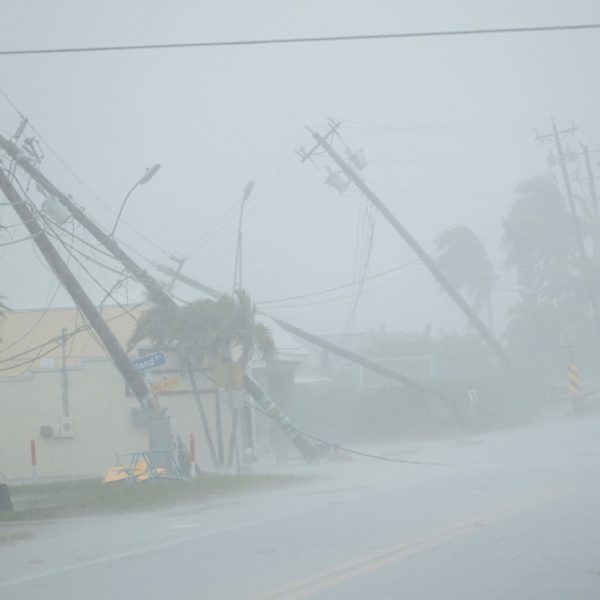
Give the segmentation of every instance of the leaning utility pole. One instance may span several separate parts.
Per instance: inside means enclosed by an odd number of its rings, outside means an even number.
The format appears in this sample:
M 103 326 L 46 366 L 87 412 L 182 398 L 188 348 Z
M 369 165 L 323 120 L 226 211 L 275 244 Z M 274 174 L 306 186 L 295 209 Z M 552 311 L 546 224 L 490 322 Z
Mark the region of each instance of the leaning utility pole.
M 0 149 L 4 150 L 15 162 L 20 167 L 49 194 L 57 199 L 87 231 L 91 233 L 133 276 L 139 282 L 151 293 L 154 299 L 172 302 L 171 298 L 159 284 L 149 275 L 147 271 L 140 267 L 123 251 L 115 240 L 107 234 L 80 208 L 66 195 L 57 188 L 33 165 L 16 145 L 0 135 Z
M 286 331 L 314 345 L 330 352 L 403 385 L 413 389 L 427 396 L 434 397 L 444 400 L 448 399 L 444 393 L 436 388 L 411 378 L 399 372 L 346 349 L 305 330 L 273 316 L 259 309 L 257 313 L 270 318 Z M 156 269 L 164 274 L 172 277 L 191 287 L 200 291 L 211 297 L 216 298 L 220 297 L 221 293 L 214 289 L 187 276 L 176 272 L 168 267 L 157 264 Z
M 485 341 L 506 367 L 511 367 L 511 361 L 503 348 L 483 322 L 459 293 L 436 263 L 425 250 L 399 221 L 396 217 L 370 188 L 358 174 L 333 148 L 327 139 L 332 137 L 331 130 L 325 137 L 309 129 L 317 143 L 310 152 L 301 152 L 302 162 L 309 160 L 317 149 L 322 148 L 340 168 L 343 173 L 350 179 L 363 194 L 377 209 L 400 235 L 419 258 L 445 291 L 460 309 Z M 336 131 L 339 125 L 339 123 L 333 125 L 332 131 Z
M 114 335 L 65 262 L 37 221 L 33 213 L 2 170 L 0 170 L 0 188 L 31 235 L 34 242 L 50 266 L 77 306 L 84 315 L 100 339 L 116 367 L 123 377 L 142 406 L 153 415 L 160 416 L 160 409 L 156 400 L 148 388 L 144 379 L 134 366 Z
M 577 127 L 573 127 L 559 131 L 553 118 L 552 120 L 552 132 L 544 135 L 537 135 L 536 139 L 540 141 L 551 138 L 555 143 L 557 154 L 557 161 L 560 167 L 565 188 L 570 211 L 577 240 L 578 252 L 588 299 L 592 308 L 592 313 L 596 329 L 597 335 L 600 335 L 600 310 L 597 298 L 592 281 L 594 277 L 590 271 L 590 265 L 586 256 L 584 242 L 571 185 L 570 179 L 566 164 L 566 157 L 562 148 L 561 135 L 574 132 Z
M 68 209 L 75 219 L 103 245 L 132 275 L 135 279 L 145 287 L 154 302 L 163 306 L 177 306 L 174 301 L 156 279 L 134 261 L 118 244 L 113 237 L 107 234 L 86 215 L 71 199 L 52 184 L 35 166 L 30 163 L 19 149 L 7 139 L 0 135 L 0 147 L 11 156 L 18 166 L 22 168 L 48 193 L 53 196 L 64 206 Z M 276 421 L 289 437 L 305 460 L 312 462 L 318 461 L 319 456 L 317 451 L 292 425 L 288 418 L 266 396 L 259 387 L 248 375 L 244 374 L 244 387 L 253 399 Z
M 592 208 L 592 214 L 594 222 L 597 223 L 600 219 L 600 214 L 598 198 L 594 175 L 592 168 L 589 149 L 587 145 L 582 145 L 582 151 L 584 158 L 588 180 L 588 183 L 590 191 L 590 196 Z

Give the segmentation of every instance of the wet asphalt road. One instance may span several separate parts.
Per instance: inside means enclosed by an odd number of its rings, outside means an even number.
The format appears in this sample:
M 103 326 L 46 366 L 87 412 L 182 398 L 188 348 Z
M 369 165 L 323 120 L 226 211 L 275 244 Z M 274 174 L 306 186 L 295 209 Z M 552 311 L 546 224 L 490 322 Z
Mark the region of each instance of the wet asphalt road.
M 522 599 L 559 600 L 600 599 L 600 417 L 577 420 L 561 417 L 515 430 L 483 435 L 467 444 L 458 444 L 456 439 L 375 449 L 417 460 L 445 462 L 442 467 L 385 463 L 361 459 L 312 467 L 294 466 L 290 470 L 318 475 L 308 483 L 270 492 L 229 498 L 221 501 L 124 517 L 83 519 L 50 523 L 2 525 L 4 531 L 25 532 L 31 537 L 20 542 L 0 545 L 0 596 L 3 600 L 104 599 L 159 599 L 184 598 L 263 600 L 312 598 L 326 600 L 404 599 L 455 600 Z

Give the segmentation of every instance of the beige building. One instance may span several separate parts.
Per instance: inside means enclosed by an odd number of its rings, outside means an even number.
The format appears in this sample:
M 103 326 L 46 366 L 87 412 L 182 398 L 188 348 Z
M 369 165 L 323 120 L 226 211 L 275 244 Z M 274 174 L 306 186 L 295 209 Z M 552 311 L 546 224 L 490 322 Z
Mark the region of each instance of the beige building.
M 135 398 L 129 395 L 123 380 L 92 331 L 75 308 L 10 311 L 0 325 L 0 471 L 6 478 L 55 477 L 88 475 L 99 476 L 115 463 L 115 454 L 141 451 L 148 448 L 148 426 Z M 190 384 L 170 358 L 166 364 L 148 373 L 148 380 L 155 388 L 160 403 L 171 417 L 173 433 L 188 446 L 191 435 L 195 441 L 197 462 L 201 469 L 214 469 L 198 405 L 190 391 Z M 242 392 L 228 394 L 219 391 L 209 379 L 199 374 L 196 379 L 215 454 L 226 464 L 229 459 L 232 408 L 241 406 Z M 125 344 L 142 309 L 138 307 L 105 307 L 102 314 L 121 343 Z M 32 465 L 32 447 L 35 447 L 37 465 Z M 66 328 L 66 341 L 61 340 L 62 328 Z M 243 448 L 239 447 L 238 457 L 243 461 Z M 132 353 L 133 360 L 142 350 Z

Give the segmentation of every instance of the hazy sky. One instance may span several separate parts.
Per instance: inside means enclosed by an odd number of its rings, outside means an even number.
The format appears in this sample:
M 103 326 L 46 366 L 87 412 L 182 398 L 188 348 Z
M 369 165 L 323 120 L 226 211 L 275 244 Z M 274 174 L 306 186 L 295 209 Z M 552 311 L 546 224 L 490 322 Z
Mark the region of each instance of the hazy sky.
M 343 121 L 342 139 L 350 148 L 363 148 L 369 164 L 363 175 L 413 234 L 431 251 L 435 236 L 443 229 L 464 223 L 483 237 L 492 260 L 501 268 L 501 217 L 506 214 L 514 187 L 521 179 L 547 173 L 546 149 L 534 140 L 534 130 L 547 131 L 551 114 L 562 124 L 577 123 L 581 141 L 597 147 L 600 131 L 597 66 L 600 31 L 495 36 L 89 54 L 0 57 L 0 85 L 69 167 L 114 212 L 127 191 L 149 165 L 158 161 L 163 167 L 153 180 L 133 193 L 116 236 L 148 260 L 167 261 L 168 252 L 190 257 L 184 271 L 215 287 L 231 288 L 238 206 L 247 180 L 257 181 L 244 221 L 244 282 L 256 301 L 298 295 L 351 282 L 356 268 L 357 226 L 365 205 L 358 191 L 341 196 L 323 184 L 327 159 L 319 157 L 316 165 L 300 164 L 294 149 L 312 144 L 305 126 L 323 127 L 329 114 Z M 185 1 L 21 1 L 0 0 L 1 45 L 3 49 L 351 34 L 600 22 L 600 3 L 594 0 L 547 1 L 306 1 L 201 2 Z M 386 323 L 389 329 L 462 328 L 464 320 L 417 263 L 402 270 L 367 283 L 356 317 L 357 330 Z M 13 307 L 44 307 L 53 291 L 53 280 L 28 243 L 0 249 L 1 289 Z M 351 289 L 286 303 L 272 312 L 317 332 L 342 330 L 349 311 Z M 407 263 L 415 257 L 381 217 L 377 217 L 369 275 Z M 108 229 L 115 217 L 48 152 L 42 170 Z M 10 134 L 20 122 L 14 110 L 0 96 L 0 131 Z M 517 296 L 502 290 L 494 299 L 501 313 Z M 104 286 L 111 287 L 117 277 L 91 268 Z M 2 223 L 17 223 L 9 207 L 0 207 Z M 96 300 L 104 295 L 91 280 L 81 279 Z M 511 277 L 501 271 L 498 288 L 511 288 Z M 194 293 L 178 285 L 174 292 L 188 300 Z M 54 304 L 70 304 L 69 297 L 59 291 Z M 127 227 L 126 222 L 155 244 L 156 248 Z M 129 301 L 140 296 L 136 287 L 129 287 Z

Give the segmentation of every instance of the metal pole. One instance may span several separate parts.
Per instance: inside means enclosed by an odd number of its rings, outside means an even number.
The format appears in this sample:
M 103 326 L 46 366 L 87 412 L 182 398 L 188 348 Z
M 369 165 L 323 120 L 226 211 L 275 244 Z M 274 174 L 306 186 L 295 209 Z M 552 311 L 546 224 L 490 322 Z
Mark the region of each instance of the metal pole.
M 243 233 L 242 231 L 244 206 L 250 195 L 254 185 L 254 181 L 248 182 L 243 191 L 243 195 L 240 207 L 236 250 L 234 270 L 233 287 L 233 291 L 242 287 L 242 243 Z
M 121 205 L 112 230 L 110 234 L 111 237 L 114 237 L 115 232 L 118 224 L 126 203 L 128 199 L 132 193 L 140 184 L 139 180 L 128 192 L 125 197 Z
M 68 376 L 66 349 L 67 335 L 67 330 L 64 326 L 61 330 L 61 342 L 62 358 L 61 389 L 63 412 L 64 417 L 69 418 L 69 399 Z

